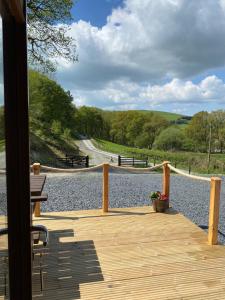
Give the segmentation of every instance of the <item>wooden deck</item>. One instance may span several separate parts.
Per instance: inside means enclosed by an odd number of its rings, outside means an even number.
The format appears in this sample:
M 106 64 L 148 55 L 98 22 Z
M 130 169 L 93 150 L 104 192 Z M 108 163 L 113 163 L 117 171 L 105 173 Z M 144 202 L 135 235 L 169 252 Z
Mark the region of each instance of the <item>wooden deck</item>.
M 150 207 L 138 207 L 134 208 L 114 209 L 103 215 L 100 210 L 80 211 L 53 213 L 43 213 L 41 218 L 36 218 L 34 223 L 46 225 L 50 231 L 50 242 L 44 258 L 44 291 L 40 292 L 40 282 L 38 274 L 33 275 L 34 289 L 33 299 L 57 300 L 90 299 L 94 300 L 101 299 L 113 300 L 170 299 L 195 300 L 204 299 L 225 299 L 225 247 L 220 245 L 214 246 L 207 245 L 207 236 L 204 231 L 199 228 L 183 216 L 173 211 L 166 214 L 154 213 Z

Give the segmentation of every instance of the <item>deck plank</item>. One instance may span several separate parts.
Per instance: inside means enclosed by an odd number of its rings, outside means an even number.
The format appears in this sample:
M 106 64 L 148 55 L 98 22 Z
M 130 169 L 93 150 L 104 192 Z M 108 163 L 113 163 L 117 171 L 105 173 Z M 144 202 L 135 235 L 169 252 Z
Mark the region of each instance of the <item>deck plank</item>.
M 41 218 L 36 218 L 34 223 L 46 225 L 50 231 L 50 242 L 44 257 L 44 277 L 45 281 L 43 293 L 41 292 L 38 271 L 33 276 L 33 287 L 34 293 L 33 298 L 42 300 L 57 299 L 71 300 L 76 299 L 103 299 L 108 300 L 127 299 L 132 300 L 141 299 L 182 299 L 188 300 L 193 299 L 197 300 L 204 299 L 224 299 L 225 291 L 225 247 L 221 245 L 211 246 L 207 245 L 207 236 L 205 232 L 182 215 L 172 211 L 166 214 L 154 213 L 151 207 L 136 207 L 134 208 L 113 209 L 104 214 L 99 210 L 60 212 L 43 213 Z

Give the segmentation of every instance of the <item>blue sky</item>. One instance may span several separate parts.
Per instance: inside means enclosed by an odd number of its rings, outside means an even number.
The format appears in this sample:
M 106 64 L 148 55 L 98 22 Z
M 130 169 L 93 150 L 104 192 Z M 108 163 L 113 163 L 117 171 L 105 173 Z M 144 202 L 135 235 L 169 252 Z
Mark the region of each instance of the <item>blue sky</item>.
M 74 6 L 72 10 L 72 14 L 74 18 L 75 21 L 83 20 L 89 22 L 94 26 L 101 27 L 106 24 L 106 22 L 107 16 L 111 14 L 113 8 L 115 8 L 123 4 L 123 0 L 77 0 L 75 1 L 74 2 Z
M 67 62 L 60 58 L 57 60 L 58 66 L 56 78 L 63 87 L 71 91 L 76 105 L 89 105 L 111 110 L 138 109 L 163 110 L 191 115 L 201 110 L 216 110 L 225 108 L 225 0 L 86 0 L 77 0 L 72 11 L 75 20 L 70 24 L 70 35 L 76 40 L 79 62 L 74 64 Z

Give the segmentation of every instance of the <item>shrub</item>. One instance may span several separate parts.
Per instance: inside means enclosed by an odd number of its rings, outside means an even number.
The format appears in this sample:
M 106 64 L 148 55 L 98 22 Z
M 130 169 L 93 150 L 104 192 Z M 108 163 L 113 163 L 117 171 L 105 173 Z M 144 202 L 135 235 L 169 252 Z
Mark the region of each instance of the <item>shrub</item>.
M 181 129 L 180 129 L 176 127 L 169 127 L 161 132 L 157 138 L 154 144 L 154 146 L 158 149 L 166 151 L 168 150 L 173 151 L 180 150 L 183 148 L 185 140 L 185 138 L 184 134 Z

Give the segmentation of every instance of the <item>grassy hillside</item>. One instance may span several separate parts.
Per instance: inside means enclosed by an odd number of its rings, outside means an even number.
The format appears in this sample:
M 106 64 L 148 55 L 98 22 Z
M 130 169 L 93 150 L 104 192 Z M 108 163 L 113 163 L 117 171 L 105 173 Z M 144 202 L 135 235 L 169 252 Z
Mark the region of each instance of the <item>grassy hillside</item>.
M 158 115 L 164 118 L 169 121 L 175 121 L 182 118 L 182 115 L 180 114 L 173 113 L 161 111 L 154 111 L 142 110 L 139 112 L 142 112 L 146 114 L 149 113 L 153 113 Z
M 191 167 L 192 172 L 202 173 L 206 173 L 208 172 L 214 174 L 220 174 L 225 172 L 225 158 L 223 154 L 213 154 L 212 157 L 209 170 L 208 171 L 207 158 L 207 153 L 181 152 L 169 152 L 156 150 L 142 149 L 130 147 L 125 146 L 117 144 L 104 140 L 96 139 L 93 141 L 96 147 L 105 151 L 122 155 L 130 157 L 134 157 L 138 159 L 142 159 L 147 157 L 151 163 L 160 163 L 164 161 L 170 161 L 174 165 L 181 169 L 185 169 L 187 170 Z
M 54 165 L 55 165 L 57 161 L 57 157 L 65 157 L 66 154 L 79 154 L 79 150 L 74 140 L 70 139 L 68 140 L 61 138 L 63 137 L 57 138 L 53 138 L 50 136 L 46 138 L 45 136 L 40 135 L 32 133 L 30 135 L 30 153 L 31 163 L 36 162 L 40 162 L 41 164 Z
M 131 111 L 145 114 L 149 114 L 153 113 L 159 116 L 164 118 L 168 121 L 172 123 L 180 125 L 184 125 L 188 123 L 188 122 L 191 118 L 190 116 L 186 116 L 179 114 L 169 112 L 150 110 L 129 110 Z M 103 115 L 106 119 L 110 120 L 115 117 L 115 115 L 124 111 L 102 111 Z

